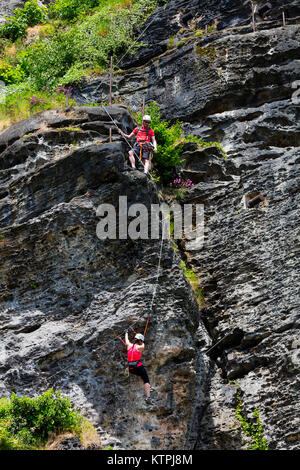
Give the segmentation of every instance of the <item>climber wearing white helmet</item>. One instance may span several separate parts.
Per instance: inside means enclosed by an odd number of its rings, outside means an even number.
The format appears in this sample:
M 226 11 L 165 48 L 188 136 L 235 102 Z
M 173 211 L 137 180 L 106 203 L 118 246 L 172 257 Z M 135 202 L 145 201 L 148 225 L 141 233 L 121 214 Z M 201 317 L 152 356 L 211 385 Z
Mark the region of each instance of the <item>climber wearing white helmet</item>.
M 141 359 L 141 355 L 144 351 L 144 335 L 137 333 L 134 338 L 133 343 L 130 342 L 128 336 L 128 329 L 125 332 L 125 342 L 127 349 L 127 353 L 129 372 L 142 378 L 144 384 L 144 388 L 146 395 L 146 403 L 151 405 L 150 392 L 150 384 L 148 375 L 146 370 L 142 363 Z
M 136 170 L 136 164 L 135 157 L 139 158 L 143 158 L 144 162 L 144 172 L 148 177 L 150 176 L 149 171 L 151 163 L 151 152 L 157 153 L 157 145 L 154 131 L 149 126 L 152 118 L 148 115 L 143 115 L 143 123 L 142 127 L 138 127 L 134 129 L 132 133 L 128 135 L 119 130 L 120 134 L 125 138 L 130 139 L 136 136 L 136 142 L 132 150 L 129 151 L 129 158 L 131 165 L 131 170 Z

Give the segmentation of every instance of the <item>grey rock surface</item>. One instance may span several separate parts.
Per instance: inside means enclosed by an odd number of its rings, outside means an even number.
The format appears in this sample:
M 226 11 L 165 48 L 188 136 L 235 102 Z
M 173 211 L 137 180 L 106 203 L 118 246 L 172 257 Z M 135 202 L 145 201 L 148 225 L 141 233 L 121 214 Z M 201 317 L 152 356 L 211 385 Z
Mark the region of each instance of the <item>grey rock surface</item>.
M 112 445 L 116 449 L 184 448 L 189 438 L 188 432 L 196 383 L 196 364 L 195 333 L 199 326 L 199 311 L 190 286 L 185 279 L 179 265 L 179 261 L 168 240 L 164 241 L 161 270 L 157 273 L 160 249 L 160 240 L 101 240 L 97 238 L 97 207 L 102 203 L 110 203 L 118 209 L 120 195 L 128 197 L 128 206 L 137 202 L 147 205 L 159 202 L 156 188 L 141 171 L 129 172 L 124 156 L 127 146 L 113 133 L 113 143 L 108 143 L 109 124 L 104 109 L 83 107 L 63 112 L 44 112 L 10 128 L 1 134 L 1 183 L 1 302 L 0 325 L 2 338 L 0 354 L 1 396 L 14 392 L 32 396 L 54 386 L 70 398 L 78 410 L 104 431 L 99 437 L 102 446 Z M 118 337 L 132 324 L 135 329 L 144 330 L 149 309 L 156 287 L 157 293 L 147 336 L 145 363 L 154 389 L 154 407 L 144 405 L 144 392 L 141 380 L 133 376 L 129 379 L 124 376 L 125 364 L 123 346 Z M 134 122 L 124 107 L 107 108 L 117 124 L 125 130 L 133 126 Z M 199 336 L 207 337 L 204 326 Z
M 299 39 L 299 2 L 271 2 L 269 7 L 256 16 L 257 32 L 252 31 L 249 2 L 181 2 L 177 0 L 148 20 L 148 28 L 143 40 L 149 45 L 141 48 L 134 57 L 127 57 L 123 64 L 125 71 L 114 78 L 114 95 L 135 109 L 140 109 L 143 97 L 158 102 L 166 119 L 182 119 L 185 132 L 222 144 L 228 156 L 225 161 L 214 147 L 204 151 L 192 146 L 185 150 L 181 176 L 192 179 L 196 185 L 186 196 L 182 203 L 200 203 L 205 205 L 205 247 L 197 253 L 187 251 L 184 242 L 179 244 L 181 255 L 197 274 L 204 292 L 204 302 L 200 313 L 214 345 L 208 354 L 212 362 L 209 367 L 202 355 L 197 357 L 198 385 L 191 431 L 197 449 L 231 449 L 246 448 L 249 440 L 242 432 L 235 416 L 237 383 L 243 400 L 245 418 L 251 420 L 254 409 L 258 409 L 268 444 L 270 449 L 299 449 L 299 407 L 297 397 L 299 390 L 299 209 L 300 103 L 296 93 L 300 70 Z M 101 79 L 83 83 L 76 96 L 79 101 L 105 99 L 99 94 Z M 216 29 L 212 33 L 195 37 L 195 29 L 215 20 Z M 266 200 L 252 209 L 246 209 L 247 200 L 264 193 Z M 286 12 L 287 25 L 282 27 L 282 11 Z

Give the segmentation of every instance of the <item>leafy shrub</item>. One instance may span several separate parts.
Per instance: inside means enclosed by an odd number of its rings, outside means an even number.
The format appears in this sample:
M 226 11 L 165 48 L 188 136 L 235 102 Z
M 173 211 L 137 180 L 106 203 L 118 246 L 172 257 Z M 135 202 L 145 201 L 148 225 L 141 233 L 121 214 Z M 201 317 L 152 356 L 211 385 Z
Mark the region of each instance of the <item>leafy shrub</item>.
M 201 307 L 203 304 L 204 296 L 203 292 L 203 288 L 200 287 L 200 283 L 198 278 L 195 272 L 191 269 L 187 267 L 185 262 L 181 259 L 180 265 L 183 272 L 183 273 L 188 281 L 191 285 L 196 297 L 198 303 Z
M 0 60 L 0 80 L 3 80 L 7 85 L 21 82 L 24 76 L 24 74 L 20 67 L 21 66 L 14 67 L 7 62 Z
M 25 74 L 39 90 L 44 86 L 53 87 L 60 83 L 68 84 L 67 77 L 73 82 L 83 75 L 83 71 L 95 66 L 103 68 L 108 67 L 110 55 L 116 57 L 130 46 L 134 49 L 133 31 L 136 24 L 142 19 L 149 7 L 145 0 L 139 0 L 136 5 L 140 5 L 140 10 L 127 8 L 114 11 L 109 7 L 101 9 L 93 15 L 86 18 L 66 30 L 57 30 L 46 39 L 40 39 L 24 51 L 20 51 L 18 59 L 21 67 Z
M 18 17 L 23 17 L 26 21 L 29 27 L 30 26 L 34 26 L 38 24 L 44 23 L 46 16 L 47 12 L 47 8 L 46 7 L 42 7 L 38 4 L 37 0 L 30 0 L 25 3 L 23 9 L 19 9 L 15 10 L 15 16 Z
M 78 57 L 82 56 L 82 46 L 68 30 L 67 32 L 60 34 L 56 32 L 47 40 L 39 40 L 24 51 L 20 52 L 19 57 L 19 63 L 21 68 L 26 76 L 30 77 L 35 86 L 40 89 L 45 86 L 53 87 L 57 83 L 58 79 L 64 75 L 65 71 L 71 67 Z
M 0 450 L 21 450 L 22 446 L 18 439 L 13 436 L 10 431 L 10 426 L 11 424 L 9 420 L 0 419 Z
M 248 450 L 269 450 L 268 447 L 267 442 L 264 436 L 262 424 L 259 418 L 259 410 L 257 409 L 254 410 L 253 415 L 254 420 L 252 422 L 247 420 L 245 417 L 245 413 L 243 409 L 243 404 L 240 396 L 239 387 L 237 383 L 236 387 L 237 391 L 236 395 L 237 403 L 235 415 L 239 422 L 240 422 L 243 433 L 248 437 L 249 437 L 249 441 L 247 447 Z
M 24 396 L 20 398 L 13 393 L 10 400 L 6 398 L 0 400 L 0 450 L 9 449 L 30 449 L 35 448 L 46 442 L 50 433 L 56 434 L 61 432 L 68 431 L 74 432 L 80 435 L 83 419 L 77 412 L 73 411 L 69 398 L 62 398 L 60 392 L 55 393 L 50 389 L 39 397 L 31 398 Z
M 91 72 L 94 70 L 92 69 L 87 68 L 87 64 L 85 67 L 81 64 L 75 63 L 64 75 L 63 77 L 59 79 L 60 84 L 65 85 L 63 84 L 72 85 L 76 85 L 81 82 L 81 80 Z M 105 71 L 104 67 L 103 69 L 103 73 Z
M 99 0 L 56 0 L 55 3 L 52 3 L 49 8 L 50 15 L 55 18 L 58 18 L 63 20 L 70 21 L 79 16 L 79 14 L 87 10 L 88 9 L 93 8 L 99 5 Z
M 11 17 L 0 29 L 0 36 L 5 37 L 3 38 L 8 38 L 14 41 L 20 37 L 25 37 L 26 35 L 26 30 L 28 26 L 26 20 L 23 18 Z
M 8 38 L 14 41 L 18 38 L 26 36 L 26 29 L 30 26 L 34 26 L 41 23 L 45 21 L 47 9 L 45 7 L 41 7 L 37 2 L 37 0 L 28 0 L 22 9 L 19 8 L 14 11 L 14 17 L 6 17 L 6 23 L 0 29 L 0 36 Z

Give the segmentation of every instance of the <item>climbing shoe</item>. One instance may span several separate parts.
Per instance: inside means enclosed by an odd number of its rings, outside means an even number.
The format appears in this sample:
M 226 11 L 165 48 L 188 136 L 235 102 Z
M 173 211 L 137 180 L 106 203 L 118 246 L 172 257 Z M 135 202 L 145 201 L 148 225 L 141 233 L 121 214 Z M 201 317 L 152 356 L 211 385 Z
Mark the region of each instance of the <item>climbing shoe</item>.
M 153 402 L 151 398 L 150 397 L 146 397 L 145 399 L 145 403 L 148 405 L 153 405 Z

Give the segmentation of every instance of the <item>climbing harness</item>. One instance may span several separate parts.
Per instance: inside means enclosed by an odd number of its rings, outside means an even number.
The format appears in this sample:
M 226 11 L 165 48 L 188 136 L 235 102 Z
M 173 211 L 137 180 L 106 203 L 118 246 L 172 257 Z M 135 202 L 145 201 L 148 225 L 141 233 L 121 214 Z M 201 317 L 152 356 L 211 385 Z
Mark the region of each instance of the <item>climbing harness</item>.
M 137 142 L 136 145 L 140 147 L 139 159 L 141 162 L 144 151 L 148 151 L 148 152 L 152 153 L 152 152 L 154 148 L 152 143 L 148 142 Z

